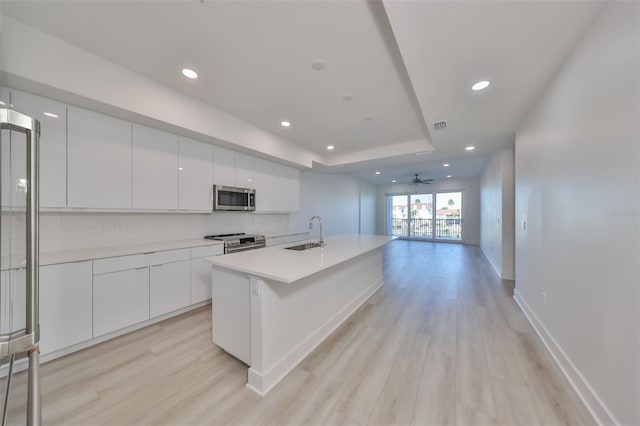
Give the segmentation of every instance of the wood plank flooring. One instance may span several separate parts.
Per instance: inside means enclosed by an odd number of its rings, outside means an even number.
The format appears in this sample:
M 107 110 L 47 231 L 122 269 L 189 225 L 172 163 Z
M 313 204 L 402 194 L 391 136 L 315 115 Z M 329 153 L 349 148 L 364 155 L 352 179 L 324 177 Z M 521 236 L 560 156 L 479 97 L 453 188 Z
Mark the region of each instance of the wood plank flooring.
M 385 248 L 385 286 L 376 293 L 263 400 L 245 388 L 247 367 L 211 343 L 211 314 L 208 306 L 43 365 L 41 371 L 44 424 L 111 425 L 413 425 L 578 425 L 595 423 L 557 369 L 512 298 L 512 284 L 499 280 L 477 247 L 454 244 L 395 241 Z M 10 401 L 9 424 L 23 424 L 26 399 L 26 373 L 16 374 Z

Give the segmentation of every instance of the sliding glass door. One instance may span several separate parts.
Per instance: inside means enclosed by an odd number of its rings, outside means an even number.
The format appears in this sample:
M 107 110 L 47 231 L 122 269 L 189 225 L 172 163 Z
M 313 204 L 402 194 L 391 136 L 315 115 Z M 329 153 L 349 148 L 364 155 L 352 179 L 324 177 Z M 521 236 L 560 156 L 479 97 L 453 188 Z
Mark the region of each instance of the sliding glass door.
M 387 195 L 388 212 L 387 219 L 387 230 L 388 234 L 402 238 L 413 239 L 440 240 L 450 240 L 454 241 L 462 239 L 462 192 L 439 192 L 435 193 L 405 194 Z

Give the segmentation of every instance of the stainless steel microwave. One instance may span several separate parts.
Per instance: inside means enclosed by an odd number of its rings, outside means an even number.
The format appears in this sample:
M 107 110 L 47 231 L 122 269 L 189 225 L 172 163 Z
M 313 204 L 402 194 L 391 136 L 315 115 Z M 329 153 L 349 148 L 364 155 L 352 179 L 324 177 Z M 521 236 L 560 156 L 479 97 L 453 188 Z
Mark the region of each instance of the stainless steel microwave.
M 255 211 L 255 189 L 234 187 L 229 186 L 215 185 L 213 186 L 214 196 L 214 200 L 213 211 Z

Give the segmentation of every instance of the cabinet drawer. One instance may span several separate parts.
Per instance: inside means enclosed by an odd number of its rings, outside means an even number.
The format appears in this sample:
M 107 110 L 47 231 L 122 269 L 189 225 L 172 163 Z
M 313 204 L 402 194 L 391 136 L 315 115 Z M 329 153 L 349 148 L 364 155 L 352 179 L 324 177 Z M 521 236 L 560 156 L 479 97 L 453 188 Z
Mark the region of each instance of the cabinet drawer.
M 149 266 L 149 255 L 138 254 L 136 255 L 123 256 L 93 260 L 93 274 L 96 275 L 120 271 L 139 268 L 142 267 Z
M 145 254 L 149 266 L 177 262 L 190 259 L 190 253 L 189 249 L 176 249 L 178 250 L 159 251 Z
M 195 259 L 204 257 L 215 256 L 224 254 L 224 247 L 223 243 L 218 245 L 205 246 L 199 247 L 195 247 L 191 248 L 191 259 Z

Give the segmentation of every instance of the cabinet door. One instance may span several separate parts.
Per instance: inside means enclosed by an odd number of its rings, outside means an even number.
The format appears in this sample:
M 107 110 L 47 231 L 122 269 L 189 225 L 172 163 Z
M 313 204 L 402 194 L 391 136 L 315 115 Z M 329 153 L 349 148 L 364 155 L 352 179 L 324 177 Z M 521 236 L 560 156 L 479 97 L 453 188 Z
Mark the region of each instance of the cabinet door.
M 235 186 L 245 188 L 255 188 L 254 179 L 254 158 L 248 155 L 240 153 L 235 153 Z
M 159 130 L 134 124 L 133 129 L 132 174 L 132 208 L 137 209 L 148 209 L 169 210 L 178 208 L 178 136 Z
M 16 110 L 39 120 L 41 128 L 39 161 L 40 201 L 41 207 L 66 207 L 66 184 L 67 162 L 66 158 L 67 130 L 67 109 L 65 104 L 19 91 L 11 90 L 11 102 Z
M 23 268 L 19 269 L 5 270 L 0 272 L 0 334 L 6 334 L 26 328 L 26 270 Z
M 282 181 L 281 192 L 284 196 L 283 202 L 284 210 L 290 212 L 295 212 L 299 210 L 300 196 L 300 185 L 299 170 L 292 167 L 282 166 L 280 172 Z
M 211 299 L 211 277 L 212 273 L 211 264 L 201 259 L 191 259 L 191 304 L 192 304 Z
M 26 204 L 26 138 L 24 134 L 6 129 L 0 130 L 0 167 L 1 203 L 2 207 L 24 207 Z M 11 93 L 8 88 L 0 87 L 0 106 L 7 107 L 11 107 Z
M 275 211 L 276 207 L 276 201 L 275 199 L 278 188 L 274 186 L 275 182 L 273 174 L 273 163 L 264 159 L 254 158 L 254 186 L 256 190 L 256 211 L 263 212 Z
M 115 208 L 122 209 L 131 207 L 131 124 L 124 121 L 74 107 L 68 107 L 68 206 L 84 208 Z
M 40 333 L 42 353 L 50 353 L 65 348 L 92 338 L 92 268 L 91 261 L 44 266 L 40 268 Z
M 235 152 L 230 150 L 214 146 L 213 157 L 213 177 L 214 175 L 213 183 L 216 185 L 235 186 Z
M 152 318 L 190 305 L 190 260 L 183 261 L 151 266 L 150 275 L 150 317 Z
M 140 268 L 93 276 L 93 338 L 136 324 L 149 319 L 149 267 Z
M 212 157 L 213 151 L 213 147 L 208 144 L 186 138 L 180 137 L 179 142 L 179 209 L 186 210 L 197 210 L 211 212 L 213 205 L 213 161 Z

